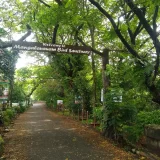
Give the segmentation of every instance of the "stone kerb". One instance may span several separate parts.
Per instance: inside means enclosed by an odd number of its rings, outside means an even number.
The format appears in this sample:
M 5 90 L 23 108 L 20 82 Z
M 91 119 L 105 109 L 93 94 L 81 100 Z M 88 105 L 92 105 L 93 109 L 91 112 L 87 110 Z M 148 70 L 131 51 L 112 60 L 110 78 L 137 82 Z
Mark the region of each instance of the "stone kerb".
M 146 142 L 148 148 L 151 148 L 156 150 L 160 150 L 160 125 L 147 125 L 145 128 Z

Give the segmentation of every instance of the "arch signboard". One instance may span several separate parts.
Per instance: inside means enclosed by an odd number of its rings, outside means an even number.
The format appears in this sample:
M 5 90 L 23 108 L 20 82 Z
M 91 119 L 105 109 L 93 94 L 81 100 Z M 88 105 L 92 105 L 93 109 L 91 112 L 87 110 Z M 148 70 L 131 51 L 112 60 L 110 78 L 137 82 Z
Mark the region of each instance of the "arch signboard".
M 33 51 L 50 52 L 60 53 L 77 54 L 86 54 L 88 55 L 92 53 L 90 52 L 92 52 L 90 47 L 84 46 L 75 46 L 71 45 L 55 44 L 50 44 L 44 43 L 32 42 L 20 41 L 22 42 L 18 41 L 13 41 L 12 44 L 12 49 L 21 50 Z

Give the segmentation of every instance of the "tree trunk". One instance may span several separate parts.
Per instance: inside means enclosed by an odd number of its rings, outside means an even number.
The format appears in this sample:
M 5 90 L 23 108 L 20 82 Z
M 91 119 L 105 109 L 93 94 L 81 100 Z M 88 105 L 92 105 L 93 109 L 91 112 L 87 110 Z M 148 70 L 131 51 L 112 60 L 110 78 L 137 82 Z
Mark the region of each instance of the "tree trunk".
M 108 49 L 104 49 L 103 51 L 102 62 L 102 74 L 103 84 L 104 94 L 105 94 L 107 90 L 110 85 L 110 79 L 108 75 L 106 73 L 106 65 L 109 64 L 109 50 Z
M 109 64 L 109 51 L 108 49 L 104 49 L 103 51 L 102 62 L 102 70 L 103 86 L 103 97 L 106 97 L 105 96 L 105 95 L 110 85 L 110 78 L 107 74 L 106 71 L 107 73 L 107 69 L 106 65 Z M 106 124 L 110 123 L 107 121 L 109 120 L 103 122 L 106 126 L 110 126 L 106 128 L 103 131 L 103 136 L 113 139 L 111 138 L 114 138 L 114 128 L 111 124 L 111 126 Z M 107 112 L 107 107 L 105 101 L 106 103 L 106 99 L 104 98 L 103 101 L 104 112 Z M 104 119 L 106 119 L 106 114 L 104 114 Z M 110 114 L 109 116 L 111 116 Z
M 154 84 L 150 86 L 148 86 L 149 90 L 152 95 L 153 96 L 152 101 L 160 105 L 160 92 Z
M 96 107 L 97 96 L 96 87 L 97 89 L 96 78 L 96 68 L 95 63 L 94 54 L 93 51 L 91 55 L 92 61 L 92 65 L 93 79 L 93 94 L 94 98 L 93 96 L 94 100 L 93 103 L 93 107 Z M 91 37 L 92 44 L 92 48 L 95 48 L 94 31 L 94 26 L 90 26 L 89 24 Z

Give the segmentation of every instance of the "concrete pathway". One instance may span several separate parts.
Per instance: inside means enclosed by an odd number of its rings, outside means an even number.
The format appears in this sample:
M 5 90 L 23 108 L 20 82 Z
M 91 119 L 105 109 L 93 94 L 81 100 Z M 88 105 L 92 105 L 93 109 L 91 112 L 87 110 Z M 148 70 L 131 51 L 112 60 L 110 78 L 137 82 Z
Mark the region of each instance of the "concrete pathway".
M 68 125 L 69 121 L 71 121 L 66 119 L 68 118 L 63 119 L 63 117 L 56 114 L 46 109 L 44 103 L 36 103 L 27 111 L 18 117 L 18 118 L 15 122 L 15 124 L 11 127 L 10 132 L 5 135 L 5 142 L 6 142 L 4 155 L 6 158 L 6 160 L 108 160 L 132 159 L 133 157 L 124 151 L 120 151 L 121 157 L 119 154 L 119 150 L 114 152 L 110 152 L 110 151 L 94 145 L 87 140 L 88 135 L 87 130 L 85 132 L 86 136 L 81 136 L 83 135 L 77 133 L 77 128 L 72 125 Z

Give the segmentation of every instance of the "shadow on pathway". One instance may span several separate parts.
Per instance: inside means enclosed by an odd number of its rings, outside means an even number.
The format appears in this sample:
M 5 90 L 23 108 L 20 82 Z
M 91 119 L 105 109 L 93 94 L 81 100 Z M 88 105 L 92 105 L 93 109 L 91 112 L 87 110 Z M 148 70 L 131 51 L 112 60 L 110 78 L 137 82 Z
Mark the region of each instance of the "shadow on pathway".
M 15 120 L 15 124 L 11 128 L 9 133 L 5 134 L 5 150 L 4 155 L 6 158 L 6 160 L 128 160 L 135 159 L 132 155 L 114 146 L 108 142 L 103 139 L 100 135 L 91 129 L 81 125 L 80 123 L 66 117 L 60 116 L 52 112 L 47 110 L 44 103 L 35 103 L 28 111 L 21 115 Z

